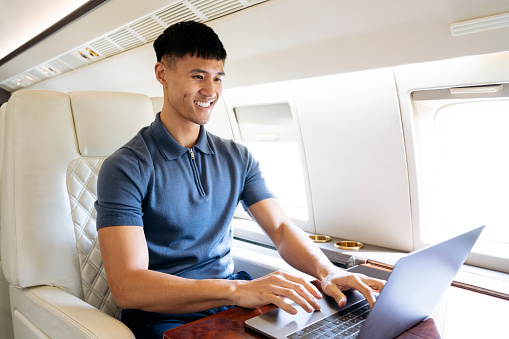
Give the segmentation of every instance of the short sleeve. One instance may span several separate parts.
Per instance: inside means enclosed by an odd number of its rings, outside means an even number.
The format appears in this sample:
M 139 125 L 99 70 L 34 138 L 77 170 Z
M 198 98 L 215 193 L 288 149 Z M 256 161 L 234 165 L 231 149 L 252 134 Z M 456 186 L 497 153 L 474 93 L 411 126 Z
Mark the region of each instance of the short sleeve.
M 124 225 L 143 226 L 143 219 L 142 204 L 143 198 L 146 193 L 146 182 L 144 173 L 146 173 L 142 167 L 142 162 L 135 152 L 125 148 L 121 148 L 105 160 L 99 173 L 97 185 L 97 200 L 95 204 L 97 215 L 96 225 L 97 229 L 109 226 L 119 226 Z
M 270 198 L 274 198 L 274 195 L 267 186 L 258 162 L 249 151 L 245 148 L 244 152 L 246 159 L 247 163 L 245 180 L 244 184 L 244 188 L 241 195 L 241 203 L 244 209 L 246 209 L 252 205 L 260 201 Z

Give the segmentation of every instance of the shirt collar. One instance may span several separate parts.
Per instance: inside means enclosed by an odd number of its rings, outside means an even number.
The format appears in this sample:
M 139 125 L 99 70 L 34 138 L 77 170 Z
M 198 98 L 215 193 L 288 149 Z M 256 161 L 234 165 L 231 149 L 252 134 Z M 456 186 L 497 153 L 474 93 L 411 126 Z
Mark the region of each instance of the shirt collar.
M 186 153 L 188 149 L 179 144 L 167 130 L 160 119 L 160 113 L 157 113 L 155 120 L 151 124 L 149 128 L 152 136 L 158 149 L 166 160 L 174 160 Z M 199 135 L 197 142 L 194 146 L 204 154 L 214 154 L 211 148 L 210 148 L 205 127 L 201 125 Z
M 201 125 L 200 128 L 199 136 L 196 145 L 195 143 L 195 147 L 205 154 L 209 154 L 213 155 L 214 153 L 211 148 L 209 144 L 209 139 L 208 139 L 206 130 L 204 125 Z

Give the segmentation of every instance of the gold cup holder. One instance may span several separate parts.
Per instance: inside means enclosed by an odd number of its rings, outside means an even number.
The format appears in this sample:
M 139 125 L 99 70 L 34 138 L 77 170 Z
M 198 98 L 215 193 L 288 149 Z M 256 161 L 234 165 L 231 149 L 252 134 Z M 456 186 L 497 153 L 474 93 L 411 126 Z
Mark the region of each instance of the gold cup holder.
M 358 250 L 362 248 L 364 246 L 363 243 L 355 241 L 339 241 L 334 244 L 334 246 L 337 248 L 348 250 Z
M 316 243 L 325 243 L 331 241 L 331 237 L 326 235 L 311 235 L 309 236 L 312 241 Z

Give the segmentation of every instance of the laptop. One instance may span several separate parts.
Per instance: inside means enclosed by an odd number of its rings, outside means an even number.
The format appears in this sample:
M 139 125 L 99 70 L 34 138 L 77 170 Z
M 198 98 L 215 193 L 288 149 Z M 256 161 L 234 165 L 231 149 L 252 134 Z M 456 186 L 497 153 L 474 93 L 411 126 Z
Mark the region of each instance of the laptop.
M 400 259 L 393 268 L 382 291 L 378 296 L 374 306 L 371 310 L 362 294 L 356 291 L 346 291 L 347 303 L 342 309 L 335 303 L 334 299 L 325 295 L 319 301 L 321 309 L 312 313 L 308 313 L 295 303 L 291 303 L 299 312 L 295 315 L 291 315 L 278 308 L 250 319 L 246 321 L 246 326 L 271 338 L 361 338 L 377 339 L 394 338 L 425 319 L 433 312 L 466 259 L 485 226 L 483 226 L 448 240 L 413 252 Z M 356 266 L 350 271 L 361 272 L 366 267 Z

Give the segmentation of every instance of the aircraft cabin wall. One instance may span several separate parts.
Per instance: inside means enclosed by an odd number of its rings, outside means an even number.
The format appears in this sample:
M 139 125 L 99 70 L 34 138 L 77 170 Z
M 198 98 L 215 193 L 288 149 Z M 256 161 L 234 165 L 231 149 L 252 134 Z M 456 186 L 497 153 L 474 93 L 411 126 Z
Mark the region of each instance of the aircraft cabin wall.
M 305 157 L 305 172 L 304 179 L 309 186 L 308 194 L 312 220 L 304 229 L 309 232 L 350 239 L 406 251 L 412 251 L 411 221 L 407 172 L 401 122 L 394 79 L 391 68 L 368 71 L 226 90 L 223 97 L 235 129 L 239 122 L 233 113 L 238 106 L 261 106 L 284 102 L 290 104 L 296 129 L 300 133 L 298 137 Z M 270 121 L 258 130 L 260 134 L 270 129 Z M 366 92 L 371 92 L 370 100 L 365 99 Z M 281 180 L 289 173 L 280 175 Z M 289 190 L 293 183 L 287 184 Z M 243 139 L 238 134 L 236 139 Z

